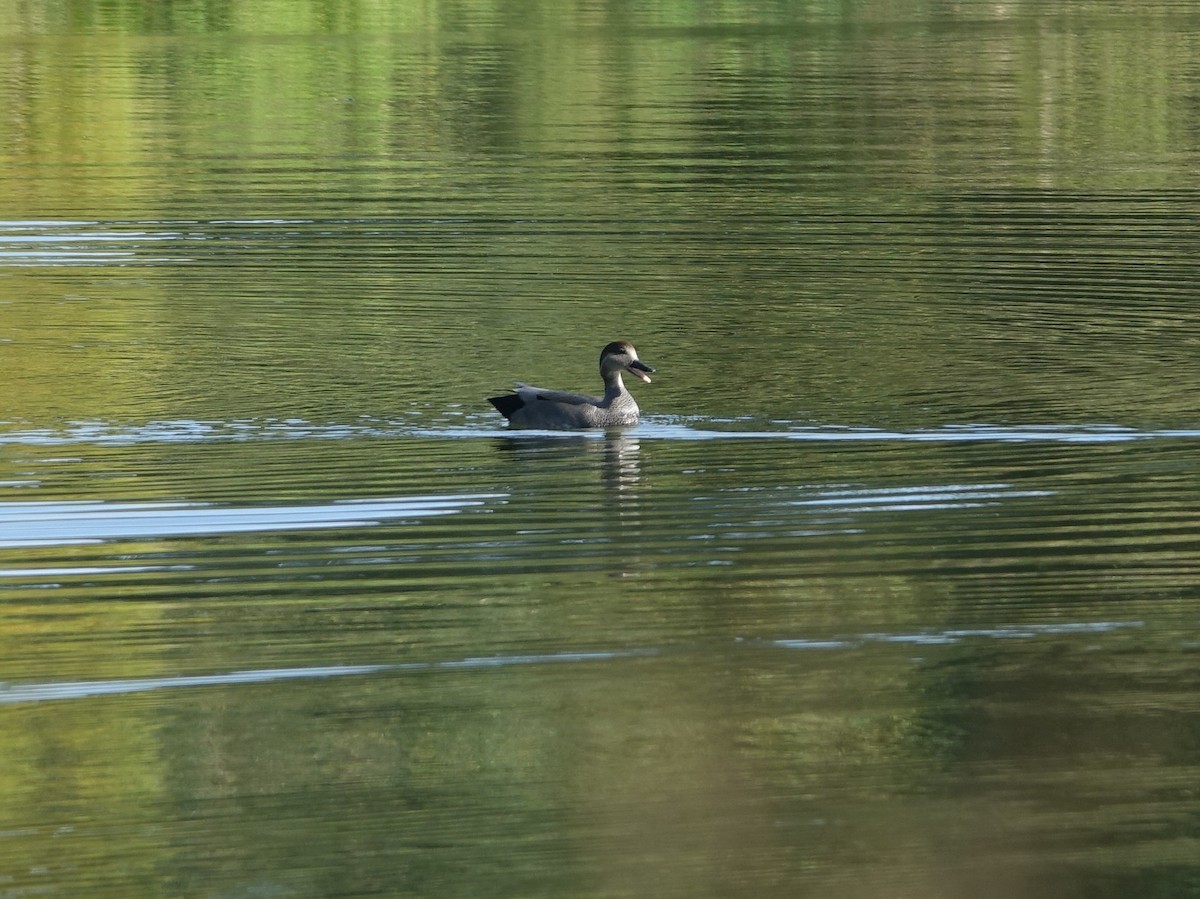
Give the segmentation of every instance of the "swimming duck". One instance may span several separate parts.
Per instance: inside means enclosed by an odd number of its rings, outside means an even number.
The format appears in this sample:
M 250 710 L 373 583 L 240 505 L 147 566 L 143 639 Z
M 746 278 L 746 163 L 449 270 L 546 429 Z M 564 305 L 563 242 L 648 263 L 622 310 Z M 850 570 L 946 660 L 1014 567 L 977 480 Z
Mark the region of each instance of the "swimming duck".
M 649 384 L 654 369 L 640 360 L 634 346 L 626 341 L 615 341 L 605 346 L 601 353 L 599 366 L 605 389 L 603 397 L 542 389 L 519 382 L 514 393 L 487 398 L 489 402 L 514 426 L 554 429 L 577 429 L 635 425 L 639 417 L 639 406 L 623 384 L 621 372 L 627 372 Z

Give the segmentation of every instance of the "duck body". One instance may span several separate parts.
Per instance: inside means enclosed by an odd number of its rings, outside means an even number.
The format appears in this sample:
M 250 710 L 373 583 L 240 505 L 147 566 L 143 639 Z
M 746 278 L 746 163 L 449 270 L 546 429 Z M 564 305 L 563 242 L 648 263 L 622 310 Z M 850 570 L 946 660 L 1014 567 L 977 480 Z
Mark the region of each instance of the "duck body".
M 640 360 L 633 345 L 626 341 L 615 341 L 605 347 L 600 356 L 600 373 L 605 385 L 604 396 L 597 396 L 545 389 L 518 382 L 513 393 L 488 398 L 490 402 L 513 426 L 552 429 L 585 429 L 634 425 L 638 422 L 640 411 L 638 405 L 623 383 L 622 373 L 627 372 L 647 383 L 651 380 L 648 374 L 655 370 Z

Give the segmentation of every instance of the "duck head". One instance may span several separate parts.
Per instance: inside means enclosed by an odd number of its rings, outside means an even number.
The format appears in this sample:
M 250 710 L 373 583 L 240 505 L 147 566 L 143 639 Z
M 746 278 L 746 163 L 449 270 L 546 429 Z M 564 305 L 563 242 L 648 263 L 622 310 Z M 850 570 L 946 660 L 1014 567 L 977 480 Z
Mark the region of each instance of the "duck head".
M 613 375 L 618 375 L 622 372 L 628 372 L 645 383 L 651 383 L 649 375 L 654 369 L 639 359 L 637 352 L 633 345 L 627 341 L 610 342 L 602 351 L 600 358 L 600 371 L 602 376 L 606 381 Z

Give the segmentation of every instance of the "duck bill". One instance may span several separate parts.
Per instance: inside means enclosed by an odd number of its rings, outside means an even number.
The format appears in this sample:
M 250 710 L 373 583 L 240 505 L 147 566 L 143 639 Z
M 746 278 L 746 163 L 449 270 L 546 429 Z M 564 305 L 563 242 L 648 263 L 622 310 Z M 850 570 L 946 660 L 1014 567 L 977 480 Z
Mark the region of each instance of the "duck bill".
M 639 360 L 635 360 L 626 368 L 629 372 L 642 381 L 646 383 L 651 383 L 651 379 L 648 374 L 655 370 Z

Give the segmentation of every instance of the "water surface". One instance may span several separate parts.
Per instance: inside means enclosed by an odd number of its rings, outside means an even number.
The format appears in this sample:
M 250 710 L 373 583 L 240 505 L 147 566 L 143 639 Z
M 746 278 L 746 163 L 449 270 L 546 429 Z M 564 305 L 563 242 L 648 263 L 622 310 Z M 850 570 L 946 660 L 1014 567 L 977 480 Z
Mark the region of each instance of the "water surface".
M 0 892 L 17 896 L 1190 896 L 1200 892 L 1196 654 L 1200 649 L 1199 359 L 1195 14 L 1191 4 L 774 5 L 236 3 L 29 4 L 0 13 L 0 101 L 5 117 L 0 224 Z M 510 431 L 482 399 L 515 380 L 592 391 L 600 346 L 627 337 L 659 373 L 635 388 L 645 419 L 632 431 L 575 435 Z

